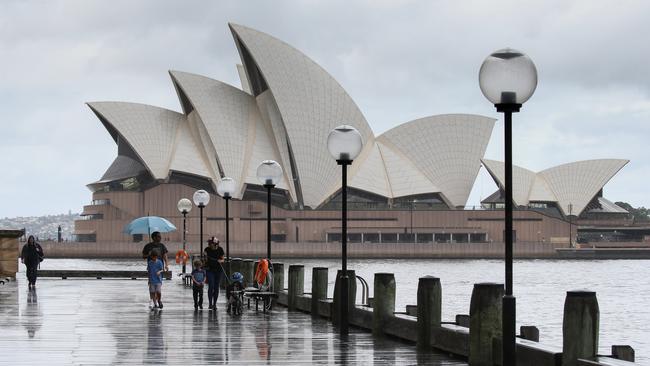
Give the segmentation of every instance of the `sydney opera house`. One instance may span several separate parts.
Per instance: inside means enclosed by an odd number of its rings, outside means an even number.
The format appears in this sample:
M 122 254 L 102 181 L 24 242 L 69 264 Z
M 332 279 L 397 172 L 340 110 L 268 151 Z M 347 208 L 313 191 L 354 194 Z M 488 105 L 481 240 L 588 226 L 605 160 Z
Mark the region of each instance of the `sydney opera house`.
M 191 198 L 194 190 L 205 189 L 213 195 L 204 212 L 206 233 L 224 236 L 224 202 L 214 191 L 221 178 L 232 177 L 238 184 L 231 205 L 231 242 L 262 242 L 266 240 L 265 190 L 255 176 L 258 163 L 269 158 L 280 163 L 285 174 L 273 191 L 272 240 L 277 242 L 322 243 L 340 240 L 340 169 L 327 150 L 326 139 L 332 128 L 344 123 L 359 129 L 365 146 L 349 170 L 350 241 L 354 243 L 484 243 L 503 241 L 502 197 L 503 163 L 483 158 L 496 120 L 490 117 L 466 114 L 435 115 L 406 122 L 376 137 L 360 109 L 342 87 L 324 69 L 295 48 L 267 34 L 240 25 L 229 24 L 242 63 L 236 66 L 241 80 L 241 89 L 201 75 L 170 70 L 171 82 L 179 98 L 179 111 L 128 102 L 92 102 L 87 104 L 117 144 L 117 156 L 100 179 L 87 185 L 93 194 L 92 203 L 84 208 L 81 220 L 76 222 L 75 233 L 79 241 L 116 242 L 141 241 L 144 237 L 122 235 L 122 227 L 135 217 L 146 215 L 164 216 L 182 228 L 182 217 L 175 205 L 182 197 Z M 566 245 L 569 236 L 576 237 L 575 226 L 571 229 L 569 220 L 627 220 L 629 213 L 602 197 L 602 188 L 628 161 L 607 159 L 573 162 L 535 173 L 522 167 L 514 167 L 515 226 L 517 242 L 550 242 Z M 490 173 L 499 189 L 477 208 L 465 208 L 481 165 Z M 197 241 L 198 208 L 188 214 L 188 240 Z M 179 242 L 182 232 L 166 233 L 165 240 Z

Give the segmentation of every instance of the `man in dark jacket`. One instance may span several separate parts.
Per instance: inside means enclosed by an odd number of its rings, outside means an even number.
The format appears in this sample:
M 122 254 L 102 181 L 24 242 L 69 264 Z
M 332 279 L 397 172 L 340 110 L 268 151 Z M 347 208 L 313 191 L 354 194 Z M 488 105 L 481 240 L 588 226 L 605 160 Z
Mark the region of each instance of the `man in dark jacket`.
M 27 269 L 26 274 L 29 283 L 28 288 L 35 288 L 35 284 L 37 279 L 37 270 L 41 261 L 43 260 L 44 256 L 43 250 L 40 244 L 35 241 L 34 236 L 30 235 L 27 244 L 24 245 L 21 252 L 21 262 L 25 264 Z
M 168 250 L 165 245 L 161 241 L 162 237 L 160 233 L 156 231 L 151 234 L 151 242 L 145 245 L 142 251 L 142 256 L 144 260 L 149 260 L 151 255 L 153 251 L 157 251 L 160 256 L 163 256 L 160 258 L 164 264 L 164 270 L 168 272 Z

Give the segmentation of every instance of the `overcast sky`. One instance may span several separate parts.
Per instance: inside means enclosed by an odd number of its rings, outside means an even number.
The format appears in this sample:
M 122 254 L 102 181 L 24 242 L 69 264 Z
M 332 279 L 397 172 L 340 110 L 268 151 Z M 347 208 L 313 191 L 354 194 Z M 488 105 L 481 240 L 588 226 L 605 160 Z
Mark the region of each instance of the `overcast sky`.
M 132 101 L 181 110 L 167 71 L 171 69 L 194 72 L 239 86 L 235 64 L 240 61 L 227 22 L 235 22 L 266 32 L 298 48 L 330 72 L 355 100 L 376 134 L 415 118 L 444 113 L 474 113 L 500 118 L 480 92 L 477 79 L 480 64 L 491 51 L 508 46 L 526 52 L 537 65 L 539 76 L 538 90 L 514 118 L 514 163 L 536 171 L 571 161 L 598 158 L 626 158 L 631 162 L 605 186 L 605 196 L 614 201 L 626 201 L 635 206 L 650 206 L 647 189 L 650 166 L 650 42 L 650 2 L 646 1 L 330 1 L 112 1 L 4 1 L 0 3 L 0 201 L 0 217 L 79 212 L 92 198 L 85 185 L 98 179 L 116 156 L 116 144 L 83 102 L 103 100 Z M 487 174 L 481 171 L 467 205 L 477 204 L 497 188 Z M 496 125 L 485 157 L 503 161 L 502 121 Z

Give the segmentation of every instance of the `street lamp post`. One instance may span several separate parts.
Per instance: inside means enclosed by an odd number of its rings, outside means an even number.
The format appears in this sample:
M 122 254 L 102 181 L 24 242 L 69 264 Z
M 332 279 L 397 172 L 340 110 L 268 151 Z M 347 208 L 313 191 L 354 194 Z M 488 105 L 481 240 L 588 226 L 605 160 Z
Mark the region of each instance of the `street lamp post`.
M 347 269 L 347 166 L 352 164 L 353 160 L 358 156 L 361 151 L 363 144 L 362 138 L 358 130 L 351 126 L 345 125 L 341 125 L 332 130 L 328 136 L 327 142 L 327 146 L 330 153 L 336 160 L 337 164 L 341 166 L 342 170 L 342 180 L 341 197 L 342 201 L 341 212 L 341 240 L 342 270 L 340 292 L 340 334 L 344 336 L 348 334 L 349 323 L 348 322 L 348 305 L 349 279 Z
M 571 248 L 573 248 L 572 229 L 572 216 L 573 204 L 571 203 L 570 202 L 568 206 L 569 216 L 569 243 Z
M 183 251 L 187 250 L 186 249 L 186 218 L 187 214 L 191 211 L 192 207 L 192 203 L 188 198 L 183 198 L 178 201 L 177 206 L 178 210 L 182 213 L 183 217 Z M 186 274 L 186 264 L 184 261 L 182 267 L 182 272 Z
M 271 191 L 280 180 L 283 173 L 282 167 L 275 160 L 266 160 L 261 162 L 257 169 L 256 174 L 258 179 L 267 190 L 267 259 L 271 260 Z
M 200 211 L 200 254 L 202 260 L 203 258 L 203 211 L 204 207 L 206 207 L 210 200 L 210 195 L 207 191 L 203 190 L 197 190 L 193 196 L 193 200 L 195 204 L 199 207 Z
M 226 246 L 227 276 L 229 277 L 231 274 L 231 264 L 229 250 L 229 201 L 234 193 L 236 188 L 236 183 L 234 179 L 227 177 L 223 177 L 217 187 L 217 192 L 225 201 L 225 224 Z
M 516 365 L 516 329 L 516 299 L 513 295 L 513 275 L 512 271 L 513 253 L 513 241 L 512 158 L 512 113 L 519 112 L 521 107 L 533 94 L 537 85 L 537 72 L 534 64 L 528 56 L 519 51 L 507 48 L 496 51 L 487 57 L 481 66 L 479 73 L 479 80 L 480 88 L 485 97 L 496 106 L 497 112 L 504 113 L 505 177 L 504 187 L 505 199 L 505 294 L 503 298 L 502 315 L 502 326 L 503 366 L 512 366 Z

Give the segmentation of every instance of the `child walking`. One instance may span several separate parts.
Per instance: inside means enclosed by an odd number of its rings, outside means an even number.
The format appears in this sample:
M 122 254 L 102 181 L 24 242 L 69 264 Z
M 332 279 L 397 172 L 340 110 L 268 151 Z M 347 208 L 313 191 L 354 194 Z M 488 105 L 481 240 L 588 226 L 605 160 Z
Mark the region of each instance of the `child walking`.
M 207 276 L 205 271 L 202 267 L 202 262 L 199 260 L 194 260 L 194 268 L 191 274 L 192 278 L 193 297 L 194 301 L 194 306 L 195 310 L 202 309 L 203 297 L 203 291 L 204 285 L 207 281 Z
M 159 255 L 158 251 L 153 250 L 151 254 L 148 264 L 147 268 L 149 277 L 149 287 L 150 297 L 152 301 L 151 309 L 153 310 L 157 308 L 162 309 L 163 305 L 161 301 L 162 278 L 162 274 L 164 266 L 163 262 L 159 259 Z

